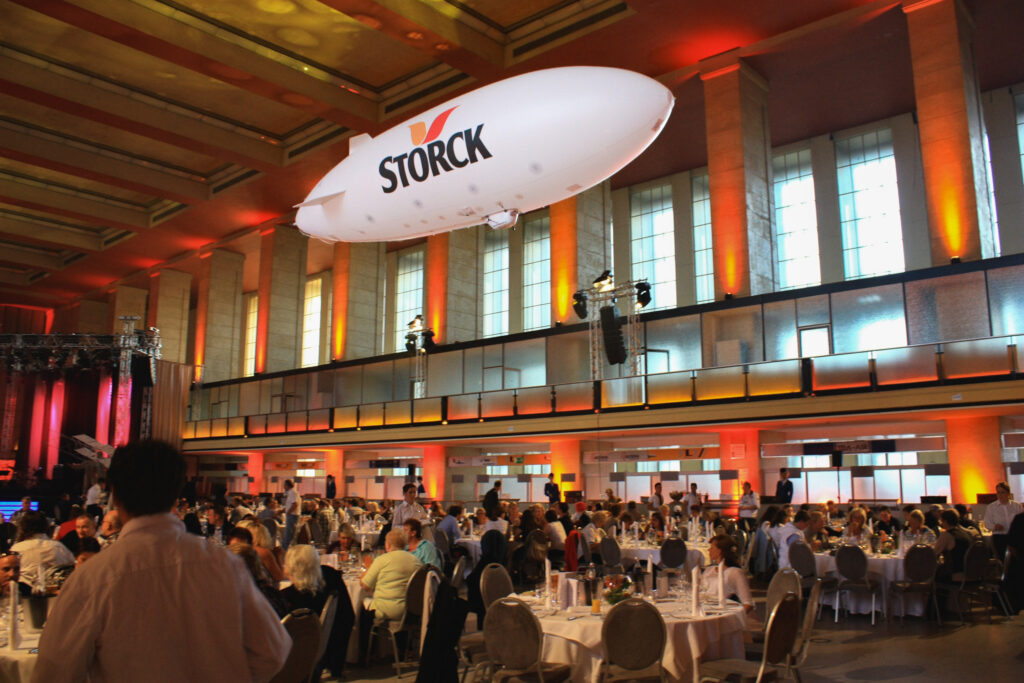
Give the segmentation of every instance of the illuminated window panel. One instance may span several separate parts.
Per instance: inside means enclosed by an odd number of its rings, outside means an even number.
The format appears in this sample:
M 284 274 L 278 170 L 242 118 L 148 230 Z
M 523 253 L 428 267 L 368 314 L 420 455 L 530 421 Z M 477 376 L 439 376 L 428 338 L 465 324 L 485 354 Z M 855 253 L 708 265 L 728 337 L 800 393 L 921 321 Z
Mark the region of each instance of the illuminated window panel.
M 550 268 L 550 220 L 548 215 L 535 215 L 524 219 L 523 236 L 523 331 L 546 328 L 550 326 L 551 315 L 550 298 L 551 287 Z
M 509 236 L 508 230 L 490 230 L 484 233 L 483 264 L 483 337 L 490 337 L 508 334 L 509 322 Z
M 781 290 L 813 286 L 821 283 L 817 230 L 816 210 L 810 149 L 775 155 L 773 159 L 773 187 L 775 207 L 773 234 L 777 287 Z
M 891 130 L 882 129 L 836 141 L 836 157 L 845 278 L 852 279 L 905 271 L 897 177 Z
M 424 249 L 415 249 L 399 253 L 397 261 L 397 270 L 395 292 L 395 317 L 394 321 L 395 335 L 395 350 L 405 349 L 405 338 L 408 333 L 408 323 L 418 315 L 423 315 L 424 263 Z
M 646 279 L 651 285 L 652 302 L 646 308 L 650 310 L 676 307 L 674 236 L 674 224 L 671 185 L 665 184 L 630 193 L 630 227 L 631 279 L 636 280 Z
M 693 175 L 691 183 L 694 261 L 694 267 L 697 303 L 705 303 L 714 301 L 714 271 L 712 226 L 710 208 L 709 178 L 707 173 Z
M 321 330 L 321 313 L 322 279 L 318 277 L 307 281 L 305 285 L 303 315 L 303 323 L 301 361 L 301 367 L 310 367 L 319 365 Z
M 258 294 L 252 293 L 246 295 L 245 310 L 245 333 L 243 363 L 243 376 L 253 376 L 255 371 L 256 344 L 258 313 Z

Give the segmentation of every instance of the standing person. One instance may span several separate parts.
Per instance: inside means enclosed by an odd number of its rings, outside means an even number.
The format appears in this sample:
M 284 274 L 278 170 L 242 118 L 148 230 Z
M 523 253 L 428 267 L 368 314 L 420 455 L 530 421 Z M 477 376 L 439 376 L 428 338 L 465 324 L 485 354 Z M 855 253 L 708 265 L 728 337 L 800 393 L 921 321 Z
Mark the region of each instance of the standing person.
M 493 511 L 495 519 L 499 513 L 499 509 L 501 489 L 501 480 L 496 480 L 490 490 L 486 493 L 482 503 L 485 513 L 488 517 L 492 517 Z
M 702 499 L 699 493 L 697 484 L 695 482 L 690 484 L 690 490 L 684 498 L 685 509 L 692 511 L 694 507 L 700 508 L 702 503 Z
M 87 513 L 95 519 L 99 517 L 103 514 L 102 502 L 101 499 L 106 483 L 105 478 L 100 478 L 86 491 L 85 508 Z
M 662 482 L 655 482 L 654 489 L 648 500 L 648 509 L 653 511 L 661 507 L 664 503 L 662 492 Z
M 423 482 L 423 477 L 420 475 L 416 477 L 417 483 L 417 497 L 425 497 L 426 493 L 425 486 Z
M 284 535 L 282 539 L 282 549 L 286 551 L 294 536 L 300 513 L 300 507 L 298 495 L 294 488 L 294 483 L 289 479 L 285 479 L 284 484 L 285 493 L 284 496 L 285 526 Z
M 789 473 L 787 468 L 780 469 L 780 480 L 777 482 L 774 503 L 777 504 L 786 504 L 791 503 L 793 495 L 793 485 L 788 477 Z
M 554 473 L 549 473 L 547 482 L 544 487 L 544 495 L 549 499 L 549 504 L 553 505 L 561 501 L 561 494 L 558 486 L 554 480 Z
M 751 482 L 743 482 L 743 492 L 739 501 L 739 524 L 741 528 L 748 532 L 753 530 L 756 525 L 756 519 L 760 505 L 760 499 L 758 494 L 752 490 Z
M 995 485 L 997 500 L 987 506 L 984 521 L 987 528 L 992 531 L 992 544 L 996 554 L 996 558 L 1002 560 L 1005 554 L 1007 546 L 1007 534 L 1014 517 L 1022 511 L 1021 504 L 1012 500 L 1012 494 L 1008 483 L 1004 481 Z
M 32 679 L 33 683 L 59 683 L 75 681 L 146 681 L 150 683 L 227 680 L 266 683 L 282 668 L 291 648 L 292 640 L 238 558 L 186 532 L 181 522 L 170 512 L 184 483 L 186 465 L 181 455 L 167 443 L 150 440 L 120 446 L 113 455 L 108 473 L 114 501 L 124 523 L 119 541 L 77 568 L 66 582 L 46 622 Z
M 336 483 L 334 475 L 328 474 L 326 478 L 326 484 L 325 497 L 330 500 L 336 499 Z
M 403 501 L 397 505 L 394 511 L 392 519 L 392 528 L 398 529 L 402 527 L 405 522 L 410 519 L 414 519 L 421 522 L 427 520 L 427 514 L 425 509 L 416 501 L 417 495 L 417 485 L 410 483 L 404 485 L 403 490 Z

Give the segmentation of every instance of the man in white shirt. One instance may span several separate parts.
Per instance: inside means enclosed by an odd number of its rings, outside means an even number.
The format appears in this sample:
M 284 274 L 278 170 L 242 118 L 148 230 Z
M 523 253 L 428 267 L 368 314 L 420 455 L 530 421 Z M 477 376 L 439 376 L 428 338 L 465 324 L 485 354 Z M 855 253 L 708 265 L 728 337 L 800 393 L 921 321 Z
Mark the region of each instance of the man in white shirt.
M 792 522 L 788 522 L 780 528 L 777 536 L 778 540 L 778 550 L 779 554 L 778 559 L 779 568 L 788 568 L 792 566 L 789 559 L 789 549 L 793 543 L 804 542 L 805 538 L 805 532 L 809 525 L 810 517 L 807 511 L 801 510 L 796 515 Z
M 58 567 L 74 565 L 74 555 L 64 544 L 47 536 L 48 523 L 44 515 L 37 511 L 27 511 L 20 517 L 18 525 L 20 537 L 25 539 L 11 546 L 11 551 L 19 554 L 21 558 L 21 582 L 33 587 L 41 571 L 44 582 L 47 572 Z
M 997 501 L 989 504 L 986 509 L 984 522 L 986 527 L 992 531 L 992 542 L 997 558 L 1001 560 L 1005 555 L 1007 544 L 1007 533 L 1014 517 L 1022 512 L 1022 507 L 1020 503 L 1011 500 L 1011 491 L 1007 482 L 999 482 L 996 486 Z
M 178 683 L 182 681 L 239 681 L 266 683 L 282 668 L 291 648 L 291 639 L 239 557 L 186 532 L 182 523 L 170 512 L 185 481 L 185 460 L 169 444 L 144 440 L 118 448 L 112 458 L 108 474 L 124 527 L 118 541 L 82 564 L 69 577 L 49 615 L 31 680 L 35 683 L 60 683 L 76 681 L 145 681 L 149 683 Z
M 404 500 L 396 506 L 392 520 L 392 528 L 397 529 L 401 528 L 405 521 L 409 519 L 416 519 L 423 523 L 427 518 L 426 510 L 416 502 L 417 490 L 417 485 L 408 482 L 403 488 L 403 496 Z
M 696 483 L 690 483 L 690 491 L 685 495 L 683 500 L 686 512 L 689 513 L 693 507 L 700 507 L 702 502 Z
M 662 494 L 662 482 L 657 482 L 654 486 L 654 491 L 648 499 L 648 510 L 654 512 L 665 503 Z
M 747 531 L 753 530 L 756 524 L 756 519 L 760 505 L 759 495 L 752 490 L 752 485 L 748 482 L 743 482 L 743 492 L 739 501 L 739 524 L 741 528 Z
M 290 544 L 295 532 L 300 512 L 299 498 L 297 493 L 294 488 L 294 484 L 291 479 L 286 479 L 284 483 L 285 492 L 284 496 L 285 528 L 282 540 L 282 547 L 285 551 Z

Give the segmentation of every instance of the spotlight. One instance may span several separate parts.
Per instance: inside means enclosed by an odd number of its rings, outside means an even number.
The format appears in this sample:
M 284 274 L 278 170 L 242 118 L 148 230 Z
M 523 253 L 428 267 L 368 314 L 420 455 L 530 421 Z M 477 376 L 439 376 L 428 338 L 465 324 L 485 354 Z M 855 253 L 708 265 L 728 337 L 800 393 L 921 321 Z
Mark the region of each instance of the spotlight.
M 423 330 L 423 319 L 422 315 L 418 314 L 413 320 L 408 323 L 408 328 L 413 332 L 417 332 Z
M 423 350 L 426 352 L 432 351 L 436 346 L 434 339 L 434 331 L 430 329 L 425 329 L 421 334 Z
M 950 258 L 950 263 L 954 265 L 956 264 L 960 264 L 962 259 L 958 256 L 954 256 Z
M 614 288 L 614 281 L 610 270 L 604 270 L 600 276 L 593 281 L 593 287 L 599 291 L 607 291 Z
M 573 308 L 578 317 L 582 320 L 587 318 L 588 312 L 588 308 L 587 304 L 588 300 L 585 292 L 581 290 L 573 294 Z
M 636 287 L 636 308 L 641 309 L 647 306 L 652 301 L 651 290 L 651 286 L 647 281 L 636 282 L 635 289 Z
M 415 352 L 416 348 L 416 337 L 415 333 L 411 333 L 406 335 L 406 339 L 405 346 L 407 351 L 411 352 Z
M 733 297 L 733 293 L 727 292 L 724 295 L 724 299 L 727 300 L 731 300 Z

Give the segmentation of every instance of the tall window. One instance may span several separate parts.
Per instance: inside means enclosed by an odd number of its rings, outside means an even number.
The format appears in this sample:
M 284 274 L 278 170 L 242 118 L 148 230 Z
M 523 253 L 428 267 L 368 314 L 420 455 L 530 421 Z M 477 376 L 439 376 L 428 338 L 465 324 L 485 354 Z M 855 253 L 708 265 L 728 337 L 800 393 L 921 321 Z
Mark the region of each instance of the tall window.
M 255 372 L 256 341 L 258 314 L 258 294 L 254 292 L 245 296 L 245 332 L 243 356 L 243 376 L 253 376 Z
M 484 234 L 483 265 L 483 337 L 503 335 L 508 333 L 509 291 L 509 236 L 507 230 L 487 230 Z
M 905 269 L 896 171 L 891 130 L 883 129 L 836 141 L 836 159 L 845 275 L 847 280 L 903 271 Z
M 712 230 L 710 207 L 709 177 L 707 173 L 693 175 L 691 180 L 693 232 L 696 296 L 697 303 L 705 303 L 714 301 L 714 272 Z
M 550 220 L 547 215 L 541 214 L 524 219 L 523 238 L 523 328 L 526 331 L 549 327 L 551 318 L 550 305 Z
M 651 286 L 652 301 L 649 309 L 675 308 L 676 304 L 675 276 L 674 233 L 671 186 L 667 184 L 630 193 L 631 223 L 630 233 L 631 241 L 630 249 L 632 266 L 631 278 L 635 280 L 647 279 Z
M 311 367 L 319 364 L 321 334 L 322 280 L 319 276 L 306 281 L 304 295 L 301 367 Z
M 998 257 L 1001 253 L 1001 241 L 999 229 L 998 212 L 996 202 L 991 156 L 989 134 L 985 131 L 983 138 L 986 171 L 988 190 L 988 201 L 991 218 L 993 249 L 993 253 L 983 255 L 983 257 Z
M 814 188 L 810 149 L 775 155 L 773 159 L 773 185 L 775 208 L 775 220 L 773 224 L 774 249 L 776 260 L 776 280 L 780 290 L 818 285 L 821 281 L 820 272 Z
M 1015 96 L 1015 100 L 1018 140 L 1018 150 L 1021 156 L 1022 170 L 1024 172 L 1024 93 Z
M 397 261 L 397 270 L 395 300 L 395 350 L 405 349 L 405 338 L 408 333 L 408 323 L 418 315 L 423 315 L 424 249 L 413 249 L 399 254 Z

